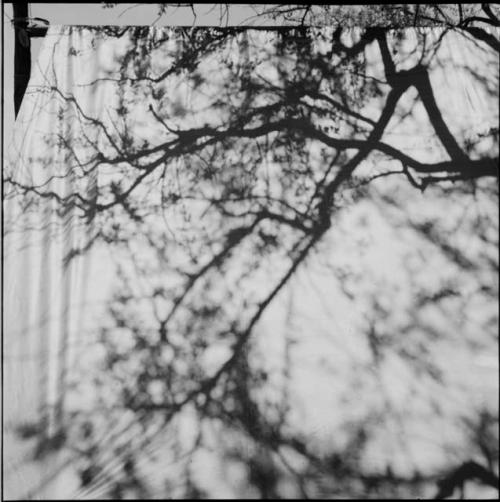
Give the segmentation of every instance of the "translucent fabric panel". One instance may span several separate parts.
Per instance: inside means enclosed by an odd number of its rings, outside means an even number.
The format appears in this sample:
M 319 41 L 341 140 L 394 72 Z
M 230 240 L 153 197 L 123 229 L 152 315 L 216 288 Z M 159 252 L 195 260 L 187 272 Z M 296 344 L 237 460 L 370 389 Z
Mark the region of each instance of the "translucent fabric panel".
M 499 468 L 492 430 L 498 419 L 497 336 L 498 308 L 498 29 L 464 30 L 441 28 L 383 30 L 109 27 L 51 26 L 46 36 L 18 116 L 4 172 L 4 491 L 6 498 L 201 498 L 388 497 L 435 496 L 438 479 L 471 460 L 491 474 Z M 474 494 L 485 494 L 489 488 L 476 486 Z

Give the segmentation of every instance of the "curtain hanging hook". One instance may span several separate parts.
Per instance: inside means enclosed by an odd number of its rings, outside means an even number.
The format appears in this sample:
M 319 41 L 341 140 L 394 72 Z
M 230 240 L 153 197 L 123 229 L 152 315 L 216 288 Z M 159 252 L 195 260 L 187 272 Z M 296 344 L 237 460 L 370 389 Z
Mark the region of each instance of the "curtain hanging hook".
M 36 17 L 15 17 L 11 19 L 11 23 L 13 27 L 19 31 L 19 37 L 21 42 L 24 47 L 27 47 L 26 43 L 28 38 L 31 37 L 43 36 L 46 32 L 50 24 L 48 20 L 42 18 Z
M 30 23 L 34 24 L 36 28 L 36 23 L 40 23 L 45 26 L 41 27 L 47 27 L 50 25 L 49 21 L 43 18 L 36 17 L 32 17 L 26 16 L 28 17 L 13 17 L 11 20 L 11 24 L 15 27 L 19 27 L 23 28 L 27 27 L 22 25 L 26 24 L 30 28 Z

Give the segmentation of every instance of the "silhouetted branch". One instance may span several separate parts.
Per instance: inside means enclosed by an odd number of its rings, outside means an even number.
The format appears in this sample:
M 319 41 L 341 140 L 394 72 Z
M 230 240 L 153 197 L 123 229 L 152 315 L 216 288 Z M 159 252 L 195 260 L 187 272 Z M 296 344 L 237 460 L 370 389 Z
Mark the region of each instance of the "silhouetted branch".
M 469 480 L 478 480 L 488 486 L 498 489 L 499 487 L 499 480 L 498 476 L 481 465 L 473 461 L 469 461 L 464 463 L 438 482 L 439 489 L 434 499 L 442 499 L 453 495 L 456 488 L 463 488 L 464 483 Z

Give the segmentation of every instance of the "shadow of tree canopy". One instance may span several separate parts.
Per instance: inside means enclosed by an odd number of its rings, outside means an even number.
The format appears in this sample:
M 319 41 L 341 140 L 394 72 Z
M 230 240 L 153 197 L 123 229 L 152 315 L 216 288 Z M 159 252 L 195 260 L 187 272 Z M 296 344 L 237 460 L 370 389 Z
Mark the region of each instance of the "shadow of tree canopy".
M 156 5 L 156 16 L 151 18 L 151 24 L 170 21 L 182 12 L 195 25 L 208 18 L 212 21 L 208 24 L 228 27 L 240 23 L 250 27 L 275 25 L 282 26 L 330 26 L 347 28 L 358 27 L 376 27 L 392 28 L 450 26 L 461 28 L 476 26 L 482 27 L 486 25 L 499 26 L 499 16 L 498 4 L 411 4 L 347 5 L 289 4 L 241 4 L 237 5 L 226 3 L 208 5 L 184 3 L 179 4 L 162 3 Z M 121 8 L 120 4 L 104 2 L 103 9 Z M 134 6 L 123 9 L 120 16 L 138 6 Z
M 54 375 L 44 377 L 38 410 L 17 429 L 17 435 L 35 439 L 34 456 L 40 460 L 63 448 L 78 477 L 78 498 L 209 498 L 217 494 L 263 498 L 401 497 L 447 495 L 471 477 L 498 488 L 497 390 L 492 371 L 481 366 L 498 344 L 498 52 L 497 29 L 471 30 L 448 27 L 390 30 L 293 27 L 278 29 L 215 28 L 67 27 L 49 30 L 34 81 L 29 85 L 12 145 L 12 160 L 4 177 L 6 264 L 26 268 L 19 255 L 43 234 L 42 250 L 63 243 L 53 265 L 60 263 L 62 285 L 77 273 L 89 277 L 88 289 L 59 291 L 65 325 L 57 336 L 50 326 L 34 352 L 40 372 L 55 357 Z M 22 364 L 7 352 L 6 389 L 14 388 Z M 96 296 L 94 315 L 73 316 L 70 305 Z M 18 353 L 37 332 L 36 323 L 25 329 Z M 57 343 L 52 355 L 40 356 L 44 344 Z M 92 273 L 83 265 L 92 258 L 100 271 Z M 7 322 L 9 344 L 17 331 Z

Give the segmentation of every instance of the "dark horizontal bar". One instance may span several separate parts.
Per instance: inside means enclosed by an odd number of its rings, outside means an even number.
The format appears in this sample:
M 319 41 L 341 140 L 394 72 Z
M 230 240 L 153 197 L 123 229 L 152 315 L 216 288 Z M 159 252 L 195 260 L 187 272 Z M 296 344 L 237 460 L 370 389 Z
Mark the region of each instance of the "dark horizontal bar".
M 27 34 L 32 38 L 40 37 L 44 37 L 48 31 L 48 27 L 46 26 L 44 27 L 30 27 L 24 28 Z
M 68 5 L 68 2 L 58 1 L 53 2 L 49 2 L 42 0 L 28 2 L 31 4 L 63 4 Z M 380 2 L 365 2 L 360 4 L 354 3 L 348 5 L 355 5 L 359 6 L 370 5 L 388 5 Z M 81 4 L 104 4 L 100 1 L 73 1 L 70 3 Z M 326 3 L 309 4 L 313 6 L 315 5 L 319 6 L 326 5 L 335 5 L 342 6 L 346 5 L 345 3 L 330 2 Z M 124 2 L 118 2 L 116 6 L 131 4 L 137 4 L 137 2 L 128 1 Z M 231 2 L 227 5 L 248 5 L 248 2 Z M 3 4 L 9 4 L 16 3 L 16 0 L 4 0 Z M 158 2 L 140 2 L 147 5 L 156 5 Z M 181 4 L 181 6 L 184 5 L 187 7 L 191 7 L 190 3 Z M 301 6 L 305 4 L 289 4 L 294 5 Z M 391 4 L 394 5 L 401 5 L 399 4 Z

